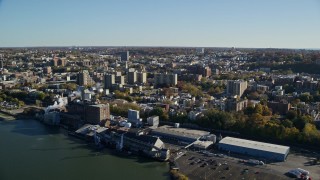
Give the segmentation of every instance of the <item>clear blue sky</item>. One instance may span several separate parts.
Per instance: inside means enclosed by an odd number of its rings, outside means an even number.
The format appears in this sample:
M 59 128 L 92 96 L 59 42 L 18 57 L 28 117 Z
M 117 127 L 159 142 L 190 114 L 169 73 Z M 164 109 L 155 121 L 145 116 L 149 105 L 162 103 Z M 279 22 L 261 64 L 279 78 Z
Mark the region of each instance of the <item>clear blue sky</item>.
M 0 47 L 17 46 L 69 46 L 73 45 L 140 46 L 193 46 L 216 47 L 257 47 L 302 48 L 320 48 L 320 0 L 86 0 L 0 0 Z

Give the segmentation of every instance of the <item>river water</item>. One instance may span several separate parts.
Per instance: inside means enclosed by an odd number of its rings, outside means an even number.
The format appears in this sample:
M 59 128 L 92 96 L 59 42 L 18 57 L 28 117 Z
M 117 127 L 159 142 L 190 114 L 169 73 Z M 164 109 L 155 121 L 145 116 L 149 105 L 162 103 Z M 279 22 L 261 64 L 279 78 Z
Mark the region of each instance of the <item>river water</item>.
M 0 121 L 0 180 L 20 180 L 24 179 L 31 180 L 86 180 L 84 179 L 96 180 L 109 179 L 107 180 L 119 179 L 156 180 L 169 179 L 168 172 L 168 164 L 164 162 L 157 162 L 151 159 L 141 157 L 117 155 L 111 150 L 95 151 L 82 141 L 75 138 L 67 136 L 64 131 L 58 128 L 52 129 L 35 120 L 18 120 Z

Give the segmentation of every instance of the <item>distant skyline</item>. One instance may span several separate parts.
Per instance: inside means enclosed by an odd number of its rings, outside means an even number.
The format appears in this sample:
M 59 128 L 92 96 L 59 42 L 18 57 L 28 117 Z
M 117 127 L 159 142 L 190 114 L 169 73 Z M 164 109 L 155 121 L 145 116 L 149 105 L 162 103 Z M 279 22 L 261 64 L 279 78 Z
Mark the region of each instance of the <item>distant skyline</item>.
M 89 0 L 0 0 L 0 47 L 58 46 L 167 46 L 200 47 L 233 47 L 256 48 L 287 48 L 320 49 L 320 0 L 271 0 L 267 1 L 245 0 L 139 0 Z

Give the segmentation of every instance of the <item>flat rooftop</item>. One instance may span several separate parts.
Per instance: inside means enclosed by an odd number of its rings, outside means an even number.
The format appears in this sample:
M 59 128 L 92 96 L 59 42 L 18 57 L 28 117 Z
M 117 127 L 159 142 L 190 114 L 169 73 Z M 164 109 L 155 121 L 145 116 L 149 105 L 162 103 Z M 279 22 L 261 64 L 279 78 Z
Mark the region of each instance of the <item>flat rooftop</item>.
M 199 130 L 190 129 L 184 128 L 176 128 L 172 126 L 164 125 L 165 126 L 161 126 L 153 130 L 152 131 L 152 132 L 166 134 L 175 136 L 179 136 L 188 138 L 197 139 L 201 137 L 202 136 L 209 135 L 210 133 L 210 132 Z
M 89 105 L 92 107 L 96 107 L 100 108 L 101 107 L 105 107 L 109 105 L 105 104 L 95 104 L 93 105 Z
M 290 148 L 291 147 L 279 145 L 267 143 L 255 141 L 243 139 L 236 138 L 230 137 L 225 137 L 218 143 L 220 144 L 224 144 L 237 146 L 247 148 L 255 149 L 265 151 L 272 152 L 280 154 L 286 154 Z
M 86 124 L 84 125 L 83 126 L 74 132 L 81 134 L 85 134 L 89 135 L 89 136 L 94 134 L 94 131 L 96 131 L 96 133 L 100 133 L 105 131 L 106 130 L 108 129 L 104 127 L 99 127 L 101 126 L 97 125 Z

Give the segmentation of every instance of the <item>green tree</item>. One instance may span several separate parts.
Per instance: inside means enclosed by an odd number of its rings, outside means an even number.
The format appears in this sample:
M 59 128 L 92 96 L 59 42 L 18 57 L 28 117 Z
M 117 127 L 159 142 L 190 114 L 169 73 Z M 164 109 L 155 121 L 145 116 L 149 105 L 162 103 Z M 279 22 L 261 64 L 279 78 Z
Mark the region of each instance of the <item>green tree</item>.
M 281 123 L 284 127 L 288 128 L 292 128 L 293 126 L 293 122 L 288 119 L 286 119 L 281 122 Z
M 263 113 L 263 106 L 260 104 L 256 104 L 255 108 L 254 109 L 254 113 L 261 114 Z
M 168 114 L 162 109 L 164 108 L 157 107 L 152 110 L 151 111 L 149 114 L 149 116 L 155 116 L 153 115 L 158 116 L 159 116 L 160 121 L 161 120 L 163 120 L 167 121 L 169 119 Z
M 294 89 L 293 85 L 289 85 L 287 84 L 283 86 L 283 90 L 284 89 L 286 93 L 293 93 L 295 91 L 295 87 Z
M 290 120 L 292 120 L 296 118 L 297 116 L 297 112 L 293 110 L 291 110 L 287 112 L 286 117 Z
M 312 96 L 309 94 L 303 94 L 299 96 L 299 99 L 303 102 L 308 102 L 308 103 L 313 101 L 313 96 Z
M 43 101 L 44 100 L 46 96 L 45 93 L 41 92 L 40 91 L 37 95 L 37 99 Z
M 263 105 L 262 108 L 263 110 L 262 115 L 265 116 L 271 116 L 272 115 L 272 111 L 267 107 L 269 106 Z
M 248 105 L 248 106 L 244 111 L 246 115 L 252 115 L 255 111 L 255 107 L 251 104 Z
M 233 114 L 227 112 L 221 111 L 214 109 L 208 109 L 208 110 L 204 112 L 204 116 L 203 116 L 197 120 L 197 122 L 200 126 L 213 128 L 220 129 L 227 129 L 232 127 L 236 122 L 235 118 L 231 115 Z
M 62 89 L 67 89 L 73 91 L 75 91 L 77 88 L 77 84 L 75 83 L 68 83 L 64 84 L 61 84 L 60 87 Z
M 293 122 L 294 126 L 301 131 L 302 131 L 306 124 L 308 123 L 312 123 L 313 121 L 311 116 L 307 115 L 302 115 L 304 116 L 300 116 L 294 119 Z
M 19 101 L 18 105 L 20 106 L 18 107 L 22 107 L 26 105 L 25 104 L 23 101 Z

